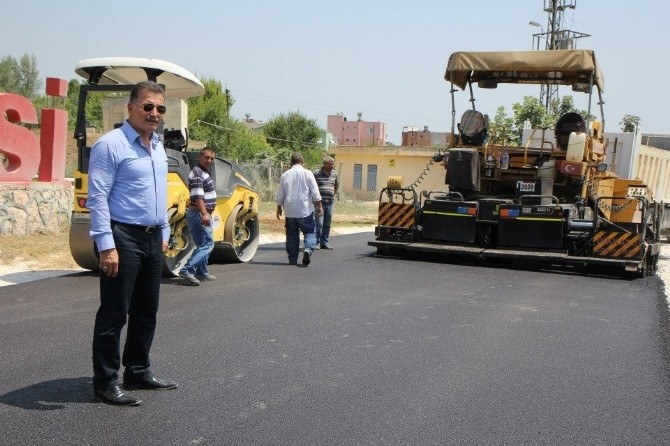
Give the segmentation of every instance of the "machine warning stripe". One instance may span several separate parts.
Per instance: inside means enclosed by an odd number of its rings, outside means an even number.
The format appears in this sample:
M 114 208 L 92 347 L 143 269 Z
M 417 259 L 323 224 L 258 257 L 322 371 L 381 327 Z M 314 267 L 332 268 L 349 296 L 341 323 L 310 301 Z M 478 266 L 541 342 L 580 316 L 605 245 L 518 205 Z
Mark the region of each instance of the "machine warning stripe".
M 640 235 L 620 232 L 614 232 L 605 231 L 596 233 L 593 239 L 593 256 L 617 258 L 640 258 L 642 255 L 642 247 Z
M 400 227 L 410 229 L 414 226 L 415 209 L 413 204 L 380 203 L 379 208 L 379 226 L 396 227 Z

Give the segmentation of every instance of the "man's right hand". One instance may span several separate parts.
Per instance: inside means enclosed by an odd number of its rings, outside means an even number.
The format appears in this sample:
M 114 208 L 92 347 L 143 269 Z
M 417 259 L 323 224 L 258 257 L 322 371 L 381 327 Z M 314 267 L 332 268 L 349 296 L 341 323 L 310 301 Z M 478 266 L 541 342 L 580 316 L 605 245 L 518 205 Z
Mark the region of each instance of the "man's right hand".
M 117 250 L 114 248 L 106 250 L 99 252 L 99 266 L 102 272 L 109 277 L 116 277 L 118 273 L 119 259 Z
M 281 206 L 277 206 L 276 214 L 276 218 L 279 219 L 280 219 L 280 218 L 282 214 L 282 208 Z

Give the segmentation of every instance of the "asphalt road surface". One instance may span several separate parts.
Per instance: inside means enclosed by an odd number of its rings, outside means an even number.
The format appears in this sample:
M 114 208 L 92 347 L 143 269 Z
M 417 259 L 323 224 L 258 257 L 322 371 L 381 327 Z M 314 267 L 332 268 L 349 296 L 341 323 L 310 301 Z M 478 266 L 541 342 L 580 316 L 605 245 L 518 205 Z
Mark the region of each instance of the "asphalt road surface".
M 181 386 L 175 391 L 136 391 L 143 401 L 141 407 L 119 408 L 94 401 L 91 384 L 91 335 L 98 294 L 98 277 L 84 272 L 0 289 L 0 445 L 639 445 L 667 445 L 670 441 L 670 342 L 667 304 L 658 278 L 627 280 L 539 270 L 503 268 L 510 265 L 473 265 L 375 257 L 367 243 L 372 233 L 334 237 L 334 251 L 317 251 L 309 268 L 288 266 L 283 244 L 262 245 L 252 263 L 211 266 L 218 280 L 199 287 L 186 287 L 180 279 L 164 280 L 157 334 L 152 352 L 152 367 L 157 377 L 177 380 Z

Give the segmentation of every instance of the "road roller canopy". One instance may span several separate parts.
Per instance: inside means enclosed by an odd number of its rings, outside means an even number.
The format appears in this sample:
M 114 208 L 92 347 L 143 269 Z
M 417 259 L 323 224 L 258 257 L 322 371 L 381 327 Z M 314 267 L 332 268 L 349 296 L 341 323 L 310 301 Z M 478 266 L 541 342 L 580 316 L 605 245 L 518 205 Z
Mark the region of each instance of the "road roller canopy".
M 574 91 L 590 92 L 590 85 L 595 85 L 600 92 L 604 92 L 604 79 L 596 60 L 594 52 L 590 50 L 548 50 L 544 51 L 504 51 L 482 52 L 455 52 L 450 56 L 445 75 L 446 80 L 463 89 L 470 83 L 477 83 L 480 88 L 495 88 L 498 83 L 537 84 L 551 84 L 572 86 Z
M 167 97 L 178 97 L 183 98 L 204 95 L 205 88 L 199 79 L 189 71 L 173 63 L 157 59 L 129 57 L 108 57 L 87 59 L 79 61 L 75 67 L 75 72 L 86 79 L 88 84 L 107 85 L 133 85 L 139 82 L 149 80 L 159 83 L 165 87 Z

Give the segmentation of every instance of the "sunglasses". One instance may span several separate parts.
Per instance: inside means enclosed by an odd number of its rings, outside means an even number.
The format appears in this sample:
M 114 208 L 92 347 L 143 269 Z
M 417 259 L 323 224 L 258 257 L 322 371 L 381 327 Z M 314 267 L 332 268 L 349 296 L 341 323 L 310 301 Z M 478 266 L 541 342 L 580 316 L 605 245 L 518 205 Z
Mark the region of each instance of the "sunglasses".
M 165 105 L 156 105 L 152 103 L 146 103 L 142 104 L 142 109 L 146 112 L 150 112 L 156 108 L 156 109 L 159 114 L 163 114 L 165 113 L 167 109 Z

